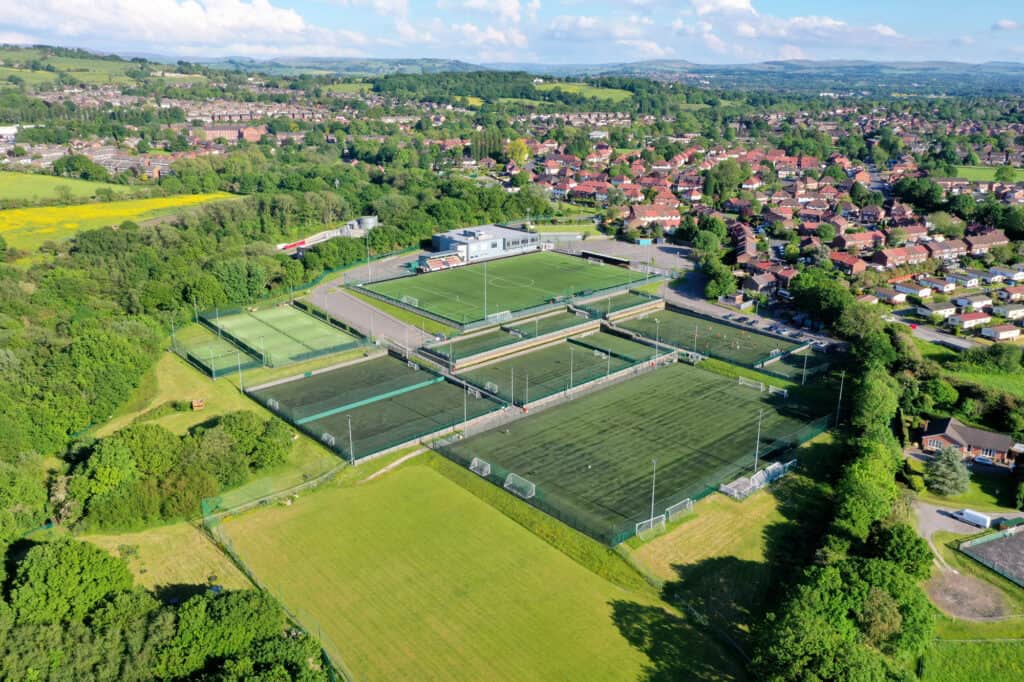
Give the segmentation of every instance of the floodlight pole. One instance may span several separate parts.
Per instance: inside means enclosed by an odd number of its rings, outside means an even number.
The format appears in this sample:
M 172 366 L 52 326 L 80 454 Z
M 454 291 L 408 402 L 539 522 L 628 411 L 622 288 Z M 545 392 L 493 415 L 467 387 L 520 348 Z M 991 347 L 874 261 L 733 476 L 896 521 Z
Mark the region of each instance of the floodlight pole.
M 239 380 L 239 385 L 240 391 L 244 393 L 243 377 L 242 375 L 240 359 L 240 352 L 236 347 L 236 358 L 237 368 Z
M 468 420 L 468 384 L 464 384 L 464 411 L 463 430 L 465 433 L 466 427 L 466 423 Z
M 806 354 L 804 357 L 803 369 L 802 376 L 801 385 L 804 385 L 806 381 L 807 365 L 808 357 Z
M 514 366 L 511 369 L 511 401 L 513 406 L 515 404 L 514 397 L 515 381 Z
M 840 409 L 845 377 L 845 370 L 843 370 L 841 374 L 841 380 L 839 392 L 837 401 L 836 414 L 835 425 L 838 426 L 840 417 Z
M 487 312 L 488 308 L 487 303 L 487 259 L 483 263 L 483 305 L 484 321 L 486 322 L 487 317 L 488 313 Z
M 215 306 L 215 314 L 218 331 L 218 338 L 222 340 L 222 333 L 221 326 L 219 322 L 219 306 Z
M 349 446 L 349 450 L 350 464 L 354 466 L 354 448 L 353 444 L 352 423 L 351 415 L 347 415 L 348 426 Z
M 660 346 L 660 319 L 656 318 L 655 317 L 654 321 L 656 325 L 656 351 Z
M 525 391 L 524 408 L 529 401 L 529 376 L 527 371 L 525 382 Z
M 574 363 L 574 349 L 572 345 L 570 345 L 570 391 L 572 388 L 574 383 L 573 379 Z
M 754 473 L 758 472 L 757 471 L 759 455 L 759 446 L 760 442 L 761 426 L 763 414 L 763 409 L 759 411 L 757 427 L 757 434 L 755 446 Z
M 656 459 L 652 459 L 652 482 L 651 505 L 651 511 L 650 518 L 653 528 L 653 523 L 655 504 L 655 497 L 656 475 Z

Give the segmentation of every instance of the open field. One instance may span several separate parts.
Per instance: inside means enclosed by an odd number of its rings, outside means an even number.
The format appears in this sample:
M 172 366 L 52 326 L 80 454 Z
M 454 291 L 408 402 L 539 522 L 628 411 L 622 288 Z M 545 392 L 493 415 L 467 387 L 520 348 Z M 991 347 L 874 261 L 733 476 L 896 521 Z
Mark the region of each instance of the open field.
M 251 587 L 249 581 L 227 557 L 195 527 L 187 523 L 177 523 L 134 533 L 107 535 L 89 535 L 81 538 L 102 548 L 115 556 L 124 556 L 138 584 L 158 591 L 173 590 L 175 586 L 205 586 L 211 576 L 216 576 L 215 583 L 221 585 L 226 589 L 246 589 Z
M 536 498 L 530 501 L 576 528 L 613 545 L 632 534 L 635 523 L 650 517 L 652 459 L 657 459 L 656 514 L 687 497 L 698 497 L 721 483 L 753 470 L 759 413 L 763 410 L 759 448 L 763 457 L 777 447 L 815 435 L 803 415 L 791 413 L 783 402 L 713 373 L 680 363 L 630 380 L 445 447 L 444 453 L 465 466 L 476 456 L 492 464 L 492 481 L 512 471 L 537 485 Z
M 774 352 L 787 352 L 797 347 L 796 343 L 780 338 L 688 314 L 666 310 L 615 323 L 619 327 L 685 350 L 694 350 L 702 354 L 749 366 L 769 358 Z
M 431 469 L 414 462 L 375 481 L 353 487 L 330 486 L 305 496 L 292 506 L 261 509 L 224 522 L 220 531 L 261 581 L 311 630 L 319 633 L 329 650 L 337 651 L 357 679 L 490 680 L 537 680 L 570 679 L 635 680 L 671 660 L 681 679 L 735 679 L 736 669 L 703 634 L 668 612 L 651 596 L 622 589 L 590 572 L 489 505 Z M 667 632 L 673 632 L 672 650 L 655 650 L 653 660 L 642 652 L 656 640 L 664 646 Z
M 68 188 L 73 198 L 94 198 L 97 189 L 109 189 L 117 194 L 128 195 L 145 188 L 144 187 L 120 185 L 110 183 L 96 182 L 45 175 L 6 171 L 0 171 L 0 200 L 13 199 L 32 201 L 58 199 L 57 188 L 62 186 Z
M 371 83 L 357 82 L 345 82 L 330 84 L 324 87 L 324 91 L 338 93 L 347 93 L 352 94 L 368 92 L 373 89 Z
M 929 682 L 1009 682 L 1024 679 L 1024 641 L 1007 642 L 1003 641 L 993 642 L 976 641 L 972 642 L 945 641 L 940 640 L 934 643 L 924 656 L 922 682 Z
M 350 349 L 359 343 L 357 338 L 287 304 L 276 306 L 255 311 L 243 311 L 226 314 L 204 315 L 203 320 L 231 335 L 255 356 L 271 366 L 280 366 L 317 356 Z
M 582 221 L 578 222 L 544 223 L 534 223 L 531 228 L 538 233 L 562 233 L 593 234 L 598 234 L 599 231 L 592 221 Z
M 0 211 L 0 233 L 10 246 L 21 249 L 35 249 L 48 240 L 63 240 L 82 230 L 117 225 L 127 220 L 138 222 L 173 213 L 178 210 L 214 201 L 233 199 L 235 195 L 220 192 L 211 194 L 183 195 L 168 197 L 95 203 L 77 206 L 13 209 Z
M 975 182 L 991 182 L 995 180 L 995 173 L 999 166 L 956 166 L 956 177 L 963 178 Z M 1015 181 L 1019 182 L 1024 180 L 1024 169 L 1015 169 Z
M 549 82 L 535 85 L 535 89 L 542 92 L 559 89 L 565 92 L 576 94 L 584 97 L 598 99 L 604 99 L 619 102 L 623 101 L 632 97 L 632 93 L 626 90 L 611 88 L 598 87 L 583 83 Z
M 27 69 L 18 69 L 7 67 L 0 67 L 0 81 L 7 81 L 12 77 L 20 79 L 27 85 L 31 87 L 46 84 L 50 84 L 56 82 L 58 75 L 55 73 L 47 71 L 34 71 Z
M 636 361 L 594 352 L 590 349 L 570 342 L 562 341 L 543 348 L 462 372 L 461 376 L 467 381 L 480 388 L 494 392 L 504 400 L 521 406 L 589 382 L 633 365 Z M 654 354 L 652 348 L 647 356 Z
M 416 307 L 460 324 L 466 324 L 483 319 L 485 300 L 488 315 L 507 311 L 516 312 L 588 291 L 597 291 L 643 280 L 643 275 L 617 267 L 597 265 L 580 258 L 551 252 L 517 256 L 448 270 L 365 285 L 367 289 L 395 300 L 403 300 Z

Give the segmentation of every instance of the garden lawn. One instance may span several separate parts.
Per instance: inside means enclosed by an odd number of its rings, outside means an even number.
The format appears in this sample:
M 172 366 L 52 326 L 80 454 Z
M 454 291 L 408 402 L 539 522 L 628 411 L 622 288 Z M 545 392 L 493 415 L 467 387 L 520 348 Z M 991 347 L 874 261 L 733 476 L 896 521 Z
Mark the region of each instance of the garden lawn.
M 29 250 L 36 249 L 46 241 L 66 239 L 81 230 L 117 225 L 125 221 L 142 221 L 170 214 L 179 210 L 209 202 L 235 198 L 231 194 L 219 192 L 215 193 L 107 202 L 61 207 L 44 207 L 6 210 L 0 211 L 0 234 L 11 247 Z
M 738 672 L 702 634 L 668 613 L 650 596 L 627 591 L 595 575 L 473 495 L 430 468 L 414 462 L 373 482 L 348 487 L 330 486 L 304 496 L 290 507 L 263 508 L 226 522 L 219 528 L 260 581 L 336 654 L 357 679 L 480 680 L 637 680 L 655 665 L 619 631 L 629 631 L 639 646 L 647 646 L 646 627 L 659 618 L 673 619 L 678 648 L 669 652 L 683 679 L 732 679 Z
M 960 642 L 939 640 L 933 643 L 924 656 L 921 682 L 1013 682 L 1024 679 L 1024 641 L 1007 642 L 1003 641 L 993 642 L 978 641 Z
M 0 171 L 0 200 L 11 199 L 30 201 L 58 199 L 57 188 L 62 186 L 69 189 L 73 198 L 90 198 L 95 196 L 96 190 L 105 188 L 123 196 L 146 188 L 139 186 L 129 186 L 36 174 L 6 171 Z
M 1010 474 L 976 471 L 971 471 L 967 491 L 958 495 L 948 496 L 941 496 L 925 490 L 917 494 L 923 502 L 943 506 L 951 506 L 958 509 L 968 508 L 980 511 L 994 512 L 1016 510 L 1015 498 L 1016 488 L 1014 477 Z M 915 471 L 923 474 L 925 470 L 925 463 L 913 458 L 907 460 Z

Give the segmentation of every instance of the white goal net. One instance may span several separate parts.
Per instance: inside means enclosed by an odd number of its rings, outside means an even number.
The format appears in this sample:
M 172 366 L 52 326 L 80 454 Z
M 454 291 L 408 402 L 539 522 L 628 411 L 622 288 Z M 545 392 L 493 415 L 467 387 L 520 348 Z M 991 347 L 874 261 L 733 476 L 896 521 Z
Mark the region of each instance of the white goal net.
M 489 463 L 479 458 L 474 457 L 470 465 L 470 470 L 482 477 L 488 477 L 491 472 L 491 467 Z
M 654 534 L 665 529 L 666 525 L 666 515 L 662 514 L 638 523 L 635 525 L 635 532 L 637 536 L 644 537 Z
M 693 501 L 689 498 L 688 498 L 668 507 L 665 513 L 667 520 L 671 520 L 692 512 L 693 508 Z
M 768 390 L 769 394 L 773 395 L 777 395 L 783 397 L 784 399 L 788 399 L 788 391 L 789 390 L 768 385 Z
M 765 385 L 763 382 L 751 380 L 744 377 L 738 377 L 738 385 L 745 386 L 751 388 L 756 389 L 761 392 L 765 392 Z
M 504 488 L 523 499 L 530 499 L 534 497 L 536 493 L 536 488 L 534 483 L 514 473 L 509 473 L 504 483 Z
M 336 439 L 331 433 L 326 432 L 321 435 L 321 441 L 329 446 L 333 447 L 336 443 Z
M 415 307 L 419 307 L 418 298 L 406 295 L 400 297 L 400 301 L 406 304 Z

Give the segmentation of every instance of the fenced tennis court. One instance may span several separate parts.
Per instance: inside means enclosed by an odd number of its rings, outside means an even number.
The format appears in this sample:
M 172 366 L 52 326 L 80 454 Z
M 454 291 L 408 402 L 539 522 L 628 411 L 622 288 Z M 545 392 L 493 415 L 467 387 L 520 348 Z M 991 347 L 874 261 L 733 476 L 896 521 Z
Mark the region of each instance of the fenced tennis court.
M 553 252 L 541 252 L 496 260 L 447 270 L 367 284 L 365 289 L 402 305 L 407 305 L 446 319 L 457 325 L 466 325 L 506 313 L 513 314 L 547 304 L 569 301 L 573 297 L 626 286 L 643 280 L 648 276 L 623 268 L 593 263 L 581 258 Z
M 539 349 L 462 372 L 460 376 L 471 384 L 494 394 L 506 401 L 521 406 L 577 387 L 637 364 L 636 360 L 626 359 L 600 351 L 563 341 Z M 648 353 L 646 357 L 650 358 L 654 353 Z
M 666 310 L 615 323 L 619 327 L 686 351 L 695 351 L 704 355 L 750 367 L 774 356 L 784 354 L 798 348 L 799 344 L 774 336 L 715 321 L 711 319 L 678 311 Z
M 736 384 L 735 380 L 688 365 L 677 363 L 541 412 L 471 438 L 438 444 L 441 452 L 467 467 L 476 459 L 490 468 L 487 479 L 501 486 L 512 472 L 534 484 L 535 490 L 528 502 L 574 527 L 609 544 L 616 544 L 637 533 L 637 525 L 650 520 L 653 481 L 655 515 L 664 514 L 686 499 L 696 500 L 717 489 L 718 485 L 754 471 L 755 449 L 761 459 L 809 439 L 825 429 L 828 416 L 817 419 L 791 408 L 783 399 Z
M 260 366 L 260 362 L 245 352 L 202 325 L 194 324 L 177 330 L 174 336 L 172 348 L 175 352 L 195 367 L 214 379 L 233 372 L 246 370 Z
M 200 319 L 220 335 L 236 344 L 267 365 L 275 367 L 353 348 L 361 342 L 354 336 L 289 305 L 283 304 L 275 307 L 258 310 L 243 310 L 217 311 L 201 314 Z

